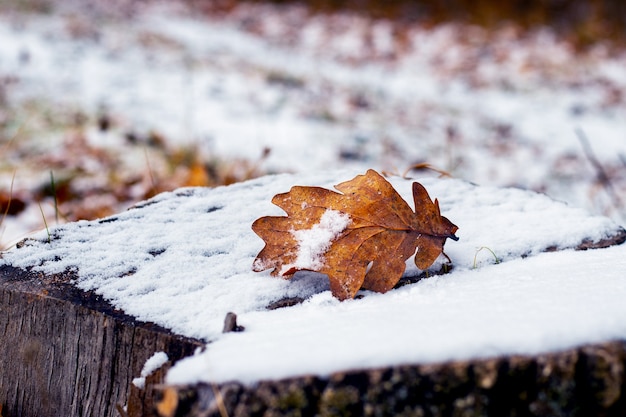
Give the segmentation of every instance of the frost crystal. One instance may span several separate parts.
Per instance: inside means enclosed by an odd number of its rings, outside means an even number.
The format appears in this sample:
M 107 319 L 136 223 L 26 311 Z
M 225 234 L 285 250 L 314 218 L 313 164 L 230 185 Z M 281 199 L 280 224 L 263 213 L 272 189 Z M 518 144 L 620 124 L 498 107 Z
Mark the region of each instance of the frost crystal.
M 324 264 L 324 254 L 330 247 L 332 242 L 347 228 L 351 221 L 349 216 L 336 210 L 327 210 L 321 217 L 319 223 L 315 225 L 310 229 L 302 230 L 296 230 L 292 232 L 298 243 L 298 255 L 293 266 L 302 269 L 317 270 Z

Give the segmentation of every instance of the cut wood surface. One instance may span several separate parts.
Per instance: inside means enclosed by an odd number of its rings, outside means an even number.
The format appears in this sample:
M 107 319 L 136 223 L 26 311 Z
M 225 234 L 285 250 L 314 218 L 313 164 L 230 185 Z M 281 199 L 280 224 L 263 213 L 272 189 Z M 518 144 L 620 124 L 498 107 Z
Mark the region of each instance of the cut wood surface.
M 3 417 L 88 416 L 100 417 L 119 416 L 116 405 L 124 406 L 127 402 L 133 378 L 139 377 L 145 361 L 158 351 L 166 352 L 171 362 L 190 355 L 202 342 L 177 336 L 164 329 L 149 323 L 138 322 L 121 311 L 113 309 L 105 300 L 93 293 L 81 291 L 70 283 L 71 275 L 58 275 L 48 276 L 5 266 L 0 268 L 0 360 L 2 367 L 0 374 L 0 402 Z

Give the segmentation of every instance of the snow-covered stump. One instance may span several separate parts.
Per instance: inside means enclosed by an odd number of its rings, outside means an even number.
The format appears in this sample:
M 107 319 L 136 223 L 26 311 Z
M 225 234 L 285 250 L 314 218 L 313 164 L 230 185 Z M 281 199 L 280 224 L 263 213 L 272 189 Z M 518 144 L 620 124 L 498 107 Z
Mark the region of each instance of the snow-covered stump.
M 115 415 L 115 405 L 127 403 L 129 416 L 176 415 L 273 415 L 291 410 L 298 415 L 357 411 L 372 415 L 397 414 L 413 406 L 416 415 L 453 415 L 452 409 L 473 413 L 504 410 L 512 402 L 521 415 L 549 410 L 599 410 L 610 414 L 623 411 L 626 326 L 626 230 L 612 221 L 528 191 L 477 186 L 460 180 L 424 178 L 419 181 L 440 204 L 441 213 L 457 225 L 459 241 L 445 243 L 446 260 L 441 256 L 428 271 L 420 271 L 409 259 L 400 285 L 384 294 L 361 290 L 355 299 L 339 302 L 331 293 L 327 276 L 302 270 L 286 281 L 251 269 L 264 242 L 250 229 L 257 217 L 285 215 L 270 199 L 296 185 L 331 187 L 362 172 L 342 171 L 269 176 L 225 187 L 181 189 L 159 195 L 109 218 L 65 224 L 36 234 L 0 256 L 0 320 L 0 360 L 7 364 L 0 372 L 0 401 L 3 417 L 65 414 Z M 388 180 L 406 201 L 412 201 L 411 180 L 392 176 Z M 163 351 L 170 361 L 189 355 L 151 377 L 148 370 Z M 238 316 L 226 328 L 238 330 L 223 333 L 229 311 Z M 208 342 L 203 350 L 195 350 L 199 340 Z
M 557 353 L 528 356 L 505 356 L 485 360 L 457 361 L 425 365 L 409 365 L 336 373 L 324 378 L 311 376 L 273 381 L 262 381 L 252 386 L 235 382 L 216 385 L 203 383 L 191 386 L 174 386 L 161 388 L 161 417 L 195 417 L 252 416 L 434 416 L 622 416 L 626 411 L 626 341 L 590 345 Z
M 0 266 L 0 273 L 0 382 L 0 403 L 3 417 L 68 416 L 80 416 L 108 417 L 119 416 L 117 406 L 126 406 L 133 378 L 139 376 L 145 361 L 157 351 L 167 352 L 169 359 L 175 361 L 190 354 L 201 345 L 198 341 L 176 335 L 152 323 L 139 322 L 109 304 L 92 292 L 81 290 L 71 284 L 72 276 L 67 274 L 51 275 L 35 272 L 29 272 L 9 266 Z M 150 398 L 140 398 L 147 404 Z

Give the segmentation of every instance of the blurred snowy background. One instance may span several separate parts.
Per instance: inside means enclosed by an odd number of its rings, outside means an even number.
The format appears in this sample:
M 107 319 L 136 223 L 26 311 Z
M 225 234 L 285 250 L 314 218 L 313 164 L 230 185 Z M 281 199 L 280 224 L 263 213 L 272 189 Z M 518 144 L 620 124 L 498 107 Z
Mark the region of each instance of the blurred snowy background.
M 220 1 L 114 1 L 0 0 L 0 249 L 7 248 L 33 231 L 58 223 L 110 215 L 156 193 L 188 185 L 215 186 L 271 173 L 316 171 L 334 168 L 371 168 L 399 175 L 449 175 L 480 184 L 517 187 L 544 192 L 552 197 L 626 224 L 626 56 L 623 42 L 610 21 L 599 19 L 563 24 L 568 16 L 549 21 L 527 12 L 514 22 L 499 20 L 477 6 L 469 19 L 448 18 L 438 10 L 378 10 L 368 2 L 370 9 L 316 7 L 334 2 L 280 3 Z

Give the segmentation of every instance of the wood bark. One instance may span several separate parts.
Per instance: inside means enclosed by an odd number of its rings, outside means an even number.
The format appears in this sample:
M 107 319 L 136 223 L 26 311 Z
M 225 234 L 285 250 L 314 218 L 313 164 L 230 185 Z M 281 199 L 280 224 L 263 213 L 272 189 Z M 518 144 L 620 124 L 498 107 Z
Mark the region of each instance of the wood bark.
M 309 416 L 433 416 L 626 416 L 626 380 L 624 371 L 626 362 L 626 342 L 620 341 L 580 347 L 556 353 L 534 356 L 514 356 L 426 365 L 411 365 L 337 373 L 324 378 L 308 376 L 277 381 L 263 381 L 250 387 L 236 382 L 217 385 L 200 384 L 189 386 L 161 387 L 160 417 L 176 417 Z
M 204 345 L 200 341 L 180 337 L 154 324 L 139 322 L 113 307 L 96 294 L 79 290 L 70 281 L 74 278 L 69 274 L 48 276 L 11 267 L 0 267 L 0 403 L 3 417 L 90 416 L 101 417 L 120 416 L 116 406 L 124 406 L 127 402 L 133 378 L 139 377 L 145 361 L 158 351 L 164 351 L 172 362 L 189 355 L 198 347 Z

